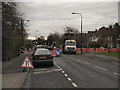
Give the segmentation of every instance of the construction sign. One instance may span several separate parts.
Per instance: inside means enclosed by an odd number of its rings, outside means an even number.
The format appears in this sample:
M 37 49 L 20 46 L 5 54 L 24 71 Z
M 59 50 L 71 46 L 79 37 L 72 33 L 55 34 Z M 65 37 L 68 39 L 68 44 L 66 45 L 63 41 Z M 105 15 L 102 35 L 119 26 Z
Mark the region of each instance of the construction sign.
M 56 50 L 56 55 L 59 55 L 60 53 L 60 52 Z
M 33 68 L 33 66 L 28 57 L 26 56 L 25 60 L 24 61 L 21 66 L 22 67 L 29 68 Z
M 56 52 L 57 51 L 53 50 L 49 52 L 53 55 L 51 56 L 56 56 Z

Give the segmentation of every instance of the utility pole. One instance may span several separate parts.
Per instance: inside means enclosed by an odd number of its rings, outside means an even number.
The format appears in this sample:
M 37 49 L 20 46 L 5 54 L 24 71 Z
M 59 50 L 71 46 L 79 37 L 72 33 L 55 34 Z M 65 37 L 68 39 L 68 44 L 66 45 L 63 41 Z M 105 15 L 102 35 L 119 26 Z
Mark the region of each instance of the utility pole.
M 21 30 L 22 34 L 21 32 L 22 36 L 22 47 L 24 50 L 24 21 L 30 22 L 29 21 L 31 20 L 25 20 L 21 19 Z
M 22 47 L 24 50 L 24 32 L 23 34 L 24 28 L 24 22 L 21 18 L 21 26 L 22 38 Z

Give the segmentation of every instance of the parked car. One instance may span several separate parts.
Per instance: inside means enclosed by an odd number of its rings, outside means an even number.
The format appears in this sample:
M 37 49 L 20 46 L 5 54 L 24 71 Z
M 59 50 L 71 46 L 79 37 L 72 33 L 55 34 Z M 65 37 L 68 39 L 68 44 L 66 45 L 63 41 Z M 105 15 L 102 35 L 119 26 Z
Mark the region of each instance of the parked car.
M 52 46 L 48 46 L 47 49 L 49 50 L 53 50 Z
M 43 65 L 48 65 L 52 67 L 53 66 L 54 66 L 53 60 L 53 56 L 51 54 L 48 49 L 40 48 L 36 50 L 33 56 L 33 62 L 32 60 L 33 66 L 35 66 L 38 65 L 36 66 Z
M 41 48 L 45 48 L 45 46 L 43 45 L 39 45 L 35 46 L 35 47 L 33 51 L 33 55 L 37 49 Z

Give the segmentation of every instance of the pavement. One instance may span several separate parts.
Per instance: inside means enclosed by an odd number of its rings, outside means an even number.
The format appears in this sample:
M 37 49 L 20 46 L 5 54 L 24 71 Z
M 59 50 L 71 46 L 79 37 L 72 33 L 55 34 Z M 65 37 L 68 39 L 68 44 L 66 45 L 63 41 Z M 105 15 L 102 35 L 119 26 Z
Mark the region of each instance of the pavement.
M 28 76 L 28 72 L 22 72 L 21 64 L 22 64 L 25 58 L 25 56 L 28 56 L 30 60 L 31 59 L 30 55 L 31 54 L 26 51 L 25 54 L 21 54 L 21 55 L 10 60 L 11 61 L 2 62 L 2 88 L 23 88 L 24 87 L 29 88 L 29 85 L 25 86 L 26 79 L 27 79 L 29 75 Z
M 21 88 L 23 85 L 24 81 L 26 77 L 26 73 L 24 72 L 19 72 L 15 73 L 3 74 L 3 78 L 2 76 L 3 79 L 2 84 L 2 88 Z

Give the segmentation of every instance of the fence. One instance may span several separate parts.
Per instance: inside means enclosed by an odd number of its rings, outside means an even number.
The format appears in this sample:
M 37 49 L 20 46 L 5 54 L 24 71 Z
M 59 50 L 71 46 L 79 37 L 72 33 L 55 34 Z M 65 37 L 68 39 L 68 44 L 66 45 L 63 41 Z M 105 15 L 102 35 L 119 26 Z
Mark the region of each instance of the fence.
M 120 52 L 120 48 L 109 48 L 111 49 L 106 48 L 102 49 L 98 48 L 94 49 L 95 48 L 82 48 L 82 52 L 88 52 L 89 53 L 90 52 L 94 52 L 98 53 L 103 52 Z M 81 48 L 77 48 L 76 51 L 78 53 L 80 53 L 81 52 Z

